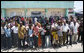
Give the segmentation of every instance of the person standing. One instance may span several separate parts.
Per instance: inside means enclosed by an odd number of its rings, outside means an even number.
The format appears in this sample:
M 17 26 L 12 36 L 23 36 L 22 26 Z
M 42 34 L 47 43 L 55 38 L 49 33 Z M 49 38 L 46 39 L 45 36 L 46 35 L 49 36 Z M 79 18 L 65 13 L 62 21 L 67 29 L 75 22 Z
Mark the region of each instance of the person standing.
M 52 41 L 53 47 L 58 46 L 58 36 L 56 28 L 53 28 L 52 30 L 53 42 Z
M 78 41 L 79 43 L 79 39 L 81 35 L 81 43 L 83 40 L 83 22 L 82 19 L 80 23 L 79 30 Z
M 25 25 L 24 18 L 25 17 L 21 17 L 21 22 L 22 20 L 23 25 Z
M 69 45 L 72 45 L 72 34 L 73 36 L 72 32 L 73 34 L 73 29 L 70 25 L 70 22 L 68 22 L 69 26 L 68 24 L 69 28 L 69 29 L 67 33 L 68 33 L 67 36 L 68 34 L 67 39 L 67 44 L 68 42 L 68 35 L 70 38 Z
M 62 24 L 60 20 L 59 20 L 57 28 L 57 32 L 59 40 L 59 46 L 60 48 L 63 43 L 63 39 L 62 28 Z
M 23 25 L 21 21 L 20 24 L 18 24 L 18 48 L 21 48 L 22 47 L 23 44 L 23 47 L 25 46 L 25 39 L 24 36 L 26 32 L 25 27 Z M 22 46 L 21 43 L 22 43 Z M 23 42 L 23 43 L 22 42 Z
M 51 24 L 55 23 L 54 22 L 54 17 L 52 17 L 51 20 Z
M 34 20 L 35 18 L 35 23 L 33 24 L 37 23 L 37 18 L 35 16 Z
M 18 25 L 14 24 L 16 25 L 11 28 L 13 30 L 14 42 L 14 46 L 15 48 L 18 44 Z
M 34 34 L 33 38 L 34 40 L 34 46 L 37 47 L 38 47 L 38 29 L 36 24 L 33 28 Z
M 51 23 L 51 17 L 49 17 L 49 23 Z
M 41 34 L 42 44 L 42 48 L 46 47 L 45 46 L 45 32 L 46 32 L 44 28 L 42 26 L 41 30 Z
M 66 42 L 66 40 L 68 36 L 67 31 L 69 30 L 68 23 L 67 25 L 66 21 L 64 21 L 64 25 L 62 25 L 63 29 L 62 28 L 63 33 L 62 31 L 63 35 L 63 45 L 67 45 L 65 44 Z
M 46 29 L 45 38 L 45 47 L 50 47 L 51 45 L 51 28 L 49 27 L 51 27 L 49 23 L 49 21 L 46 25 L 45 31 Z
M 1 48 L 6 48 L 6 44 L 5 46 L 6 42 L 5 35 L 4 24 L 1 24 Z
M 73 32 L 72 42 L 77 44 L 77 37 L 79 24 L 76 23 L 78 22 L 74 21 Z
M 80 30 L 81 40 L 83 46 L 83 20 L 81 18 L 81 32 Z
M 82 26 L 83 28 L 83 24 L 81 20 L 80 25 L 78 29 L 78 40 L 77 41 L 79 42 L 80 37 L 83 38 L 81 37 L 83 29 Z M 82 39 L 81 40 L 82 42 Z
M 53 23 L 51 28 L 52 32 L 53 39 L 52 37 L 53 42 L 52 43 L 55 48 L 55 45 L 58 45 L 58 40 L 57 29 L 56 29 L 58 25 L 55 20 L 54 23 Z
M 37 24 L 38 32 L 38 47 L 41 47 L 42 45 L 41 33 L 41 24 L 39 23 Z
M 28 34 L 28 39 L 30 48 L 33 48 L 33 28 L 32 30 L 31 25 L 29 25 Z
M 12 45 L 11 44 L 11 32 L 10 25 L 6 25 L 5 29 L 6 41 L 7 49 L 10 49 Z
M 29 18 L 29 24 L 32 24 L 32 20 L 33 19 Z

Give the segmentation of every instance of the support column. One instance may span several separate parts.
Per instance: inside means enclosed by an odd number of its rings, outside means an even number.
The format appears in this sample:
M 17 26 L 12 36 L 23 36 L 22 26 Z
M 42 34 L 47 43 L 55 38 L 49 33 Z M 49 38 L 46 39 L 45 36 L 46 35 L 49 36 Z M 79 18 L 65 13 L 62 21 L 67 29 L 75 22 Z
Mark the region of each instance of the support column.
M 68 16 L 68 8 L 64 11 L 66 11 L 65 16 L 69 17 Z
M 1 9 L 1 15 L 4 19 L 6 16 L 6 9 Z
M 45 9 L 45 18 L 46 16 L 46 15 L 48 11 L 48 9 Z
M 25 17 L 27 17 L 27 11 L 28 11 L 26 7 L 25 12 Z
M 73 13 L 75 16 L 75 11 Z

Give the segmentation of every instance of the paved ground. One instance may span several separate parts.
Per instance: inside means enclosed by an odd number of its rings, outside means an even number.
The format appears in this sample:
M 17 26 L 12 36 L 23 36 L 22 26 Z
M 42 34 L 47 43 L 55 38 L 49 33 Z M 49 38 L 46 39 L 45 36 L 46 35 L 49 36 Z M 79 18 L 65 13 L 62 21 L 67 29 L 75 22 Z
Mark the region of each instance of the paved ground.
M 21 50 L 23 49 L 19 50 L 16 48 L 12 48 L 9 50 L 5 50 L 1 49 L 1 52 L 83 52 L 83 45 L 82 47 L 81 43 L 76 43 L 78 44 L 74 44 L 71 46 L 72 45 L 64 46 L 60 47 L 62 48 L 48 48 L 40 49 L 42 48 L 38 49 L 39 48 L 35 49 L 28 49 L 28 48 L 23 50 Z

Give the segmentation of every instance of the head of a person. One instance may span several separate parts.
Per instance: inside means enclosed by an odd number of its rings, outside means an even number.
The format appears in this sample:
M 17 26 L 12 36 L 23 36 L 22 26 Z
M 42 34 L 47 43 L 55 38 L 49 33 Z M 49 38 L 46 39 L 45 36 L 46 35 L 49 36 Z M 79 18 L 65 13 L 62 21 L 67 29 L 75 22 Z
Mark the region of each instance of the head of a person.
M 8 24 L 6 26 L 8 30 L 10 28 L 10 24 Z
M 20 21 L 20 28 L 23 24 L 22 21 L 21 23 Z
M 15 21 L 15 25 L 17 28 L 18 25 L 17 21 Z
M 64 25 L 66 25 L 66 20 L 64 20 Z
M 81 18 L 81 21 L 83 21 L 83 18 Z
M 29 25 L 29 29 L 31 29 L 31 26 L 33 25 Z
M 34 26 L 36 27 L 38 25 L 35 24 Z
M 59 27 L 60 26 L 60 22 L 58 22 Z
M 54 31 L 54 28 L 52 28 L 52 31 Z
M 59 20 L 58 23 L 59 27 L 61 24 L 61 20 Z
M 56 20 L 53 22 L 56 23 Z
M 38 23 L 38 27 L 41 27 L 41 25 L 42 24 Z
M 73 16 L 71 14 L 70 18 L 73 19 Z
M 68 21 L 69 26 L 70 25 L 70 21 Z
M 8 28 L 10 28 L 10 25 L 8 25 Z
M 74 21 L 74 25 L 76 25 L 76 21 Z
M 8 23 L 6 26 L 8 30 Z

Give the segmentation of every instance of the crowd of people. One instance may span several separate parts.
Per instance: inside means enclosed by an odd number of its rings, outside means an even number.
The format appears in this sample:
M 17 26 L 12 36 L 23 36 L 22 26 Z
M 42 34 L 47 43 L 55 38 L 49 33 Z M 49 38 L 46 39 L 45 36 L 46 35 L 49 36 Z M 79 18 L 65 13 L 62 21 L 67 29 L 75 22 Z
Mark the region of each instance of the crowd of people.
M 72 16 L 70 16 L 70 19 L 66 19 L 63 17 L 56 18 L 51 16 L 51 17 L 48 18 L 50 19 L 44 18 L 35 18 L 37 17 L 33 18 L 29 17 L 30 18 L 19 17 L 15 16 L 15 17 L 8 18 L 3 20 L 1 18 L 1 47 L 4 48 L 5 48 L 9 49 L 13 47 L 24 48 L 28 48 L 26 47 L 32 48 L 36 48 L 40 47 L 38 48 L 53 47 L 61 47 L 63 45 L 65 46 L 69 44 L 71 45 L 73 44 L 77 44 L 77 42 L 81 41 L 81 43 L 83 43 L 83 18 L 80 20 L 77 19 Z M 81 36 L 81 40 L 80 39 Z

